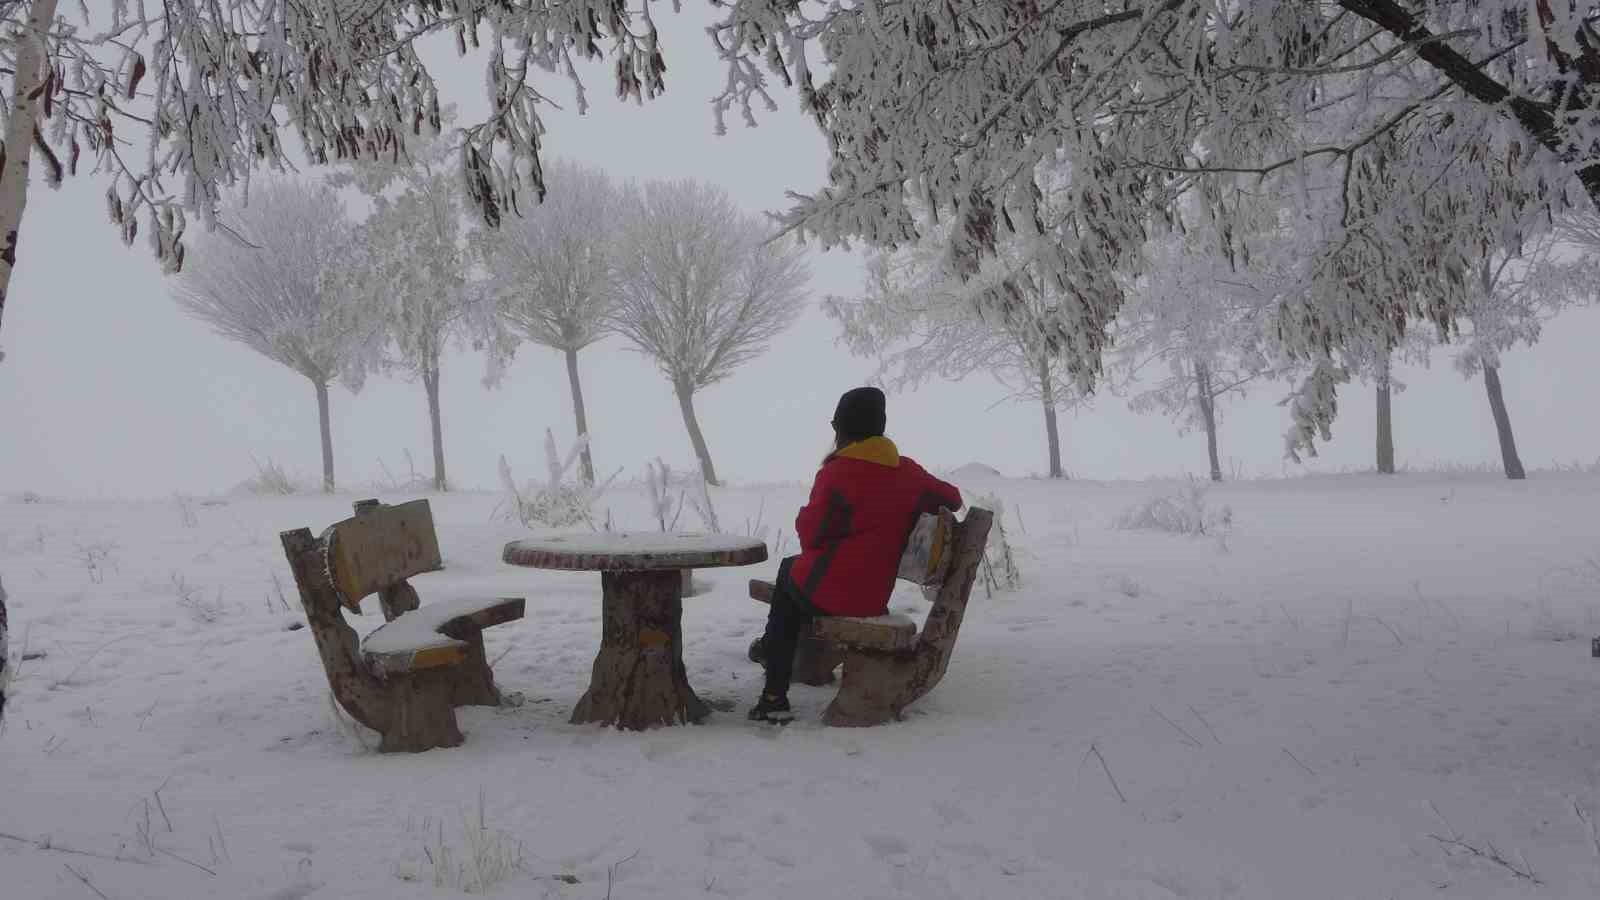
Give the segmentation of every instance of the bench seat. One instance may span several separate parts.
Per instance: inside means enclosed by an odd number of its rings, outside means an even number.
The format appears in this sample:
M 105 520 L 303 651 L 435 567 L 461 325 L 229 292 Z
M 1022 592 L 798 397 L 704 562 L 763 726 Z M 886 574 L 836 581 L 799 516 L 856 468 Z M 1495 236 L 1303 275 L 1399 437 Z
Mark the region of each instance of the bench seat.
M 443 602 L 435 602 L 407 612 L 374 630 L 363 639 L 361 647 L 363 657 L 371 672 L 381 679 L 427 669 L 458 665 L 467 660 L 468 641 L 451 636 L 449 632 L 463 628 L 478 630 L 522 618 L 525 611 L 525 598 L 462 598 Z
M 848 617 L 820 616 L 802 632 L 803 636 L 853 647 L 890 652 L 909 650 L 915 645 L 918 631 L 916 622 L 904 614 L 893 613 L 875 617 Z M 770 604 L 775 585 L 771 582 L 753 579 L 748 585 L 751 599 Z
M 909 651 L 917 642 L 918 624 L 905 614 L 893 613 L 881 616 L 864 618 L 848 617 L 821 617 L 814 620 L 810 630 L 818 638 L 851 647 L 891 652 Z

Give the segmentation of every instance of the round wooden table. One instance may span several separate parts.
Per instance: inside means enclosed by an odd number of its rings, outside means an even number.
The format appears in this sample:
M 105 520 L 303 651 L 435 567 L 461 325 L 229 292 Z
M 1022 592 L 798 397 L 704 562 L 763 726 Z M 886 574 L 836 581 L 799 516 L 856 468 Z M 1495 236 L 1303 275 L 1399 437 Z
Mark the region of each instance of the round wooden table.
M 580 534 L 516 541 L 506 544 L 502 560 L 513 565 L 565 571 L 597 571 L 601 572 L 603 615 L 601 646 L 593 666 L 590 686 L 573 711 L 571 723 L 605 723 L 634 730 L 703 720 L 711 711 L 690 687 L 682 657 L 681 619 L 683 570 L 757 564 L 769 558 L 763 541 L 730 534 L 641 533 Z

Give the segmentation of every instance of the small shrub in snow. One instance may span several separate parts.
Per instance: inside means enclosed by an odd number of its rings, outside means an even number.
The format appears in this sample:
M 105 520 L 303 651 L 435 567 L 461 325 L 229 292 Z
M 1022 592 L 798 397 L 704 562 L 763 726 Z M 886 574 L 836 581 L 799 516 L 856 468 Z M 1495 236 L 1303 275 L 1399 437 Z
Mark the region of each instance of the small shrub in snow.
M 691 491 L 687 496 L 689 505 L 696 513 L 707 530 L 712 533 L 720 533 L 721 529 L 709 492 L 709 484 L 703 476 L 694 481 Z
M 252 455 L 252 461 L 257 469 L 257 474 L 238 485 L 236 490 L 247 494 L 264 496 L 283 495 L 291 495 L 300 492 L 300 488 L 284 469 L 269 458 L 264 464 Z
M 75 544 L 75 556 L 83 567 L 92 583 L 99 584 L 103 583 L 106 570 L 112 563 L 112 556 L 118 545 L 109 539 Z
M 198 520 L 193 499 L 181 493 L 174 493 L 173 502 L 178 518 L 180 526 L 184 528 L 198 528 Z
M 462 817 L 461 842 L 459 846 L 447 842 L 442 819 L 424 818 L 420 824 L 408 823 L 407 831 L 419 840 L 417 856 L 396 865 L 396 875 L 403 880 L 429 883 L 435 888 L 455 890 L 470 894 L 487 894 L 497 885 L 507 880 L 522 866 L 523 846 L 506 833 L 486 828 L 484 792 L 480 790 L 476 820 L 464 813 Z
M 1114 521 L 1114 527 L 1123 530 L 1148 530 L 1196 537 L 1209 535 L 1224 543 L 1232 525 L 1232 512 L 1230 507 L 1224 506 L 1217 510 L 1209 509 L 1205 498 L 1209 488 L 1201 482 L 1192 482 L 1172 494 L 1155 496 L 1125 509 Z
M 215 597 L 208 597 L 200 587 L 189 583 L 181 573 L 173 572 L 171 578 L 174 593 L 177 600 L 177 605 L 187 613 L 191 619 L 201 624 L 211 624 L 222 618 L 226 610 L 220 588 Z
M 529 527 L 568 527 L 579 523 L 594 527 L 592 513 L 593 505 L 604 493 L 620 472 L 614 474 L 603 482 L 591 485 L 578 480 L 567 481 L 570 471 L 589 441 L 586 435 L 579 437 L 564 459 L 558 454 L 553 434 L 548 428 L 545 443 L 547 478 L 543 484 L 531 482 L 519 490 L 503 454 L 498 462 L 504 496 L 498 510 L 502 518 L 519 521 Z
M 373 485 L 381 492 L 406 493 L 419 493 L 432 491 L 435 487 L 434 478 L 416 471 L 414 460 L 409 450 L 402 450 L 402 456 L 406 464 L 407 472 L 406 476 L 398 476 L 390 470 L 382 458 L 377 461 L 383 477 Z
M 653 463 L 647 463 L 645 485 L 652 518 L 656 520 L 660 531 L 664 532 L 674 530 L 684 507 L 684 497 L 680 494 L 675 505 L 671 491 L 671 469 L 658 457 Z

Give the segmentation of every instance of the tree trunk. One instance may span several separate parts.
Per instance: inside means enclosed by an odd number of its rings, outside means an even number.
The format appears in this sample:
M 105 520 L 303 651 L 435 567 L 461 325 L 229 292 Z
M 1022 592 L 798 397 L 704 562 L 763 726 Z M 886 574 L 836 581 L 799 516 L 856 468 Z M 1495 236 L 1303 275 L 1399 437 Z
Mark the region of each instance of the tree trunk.
M 1206 433 L 1211 482 L 1219 482 L 1223 480 L 1218 453 L 1217 426 L 1215 411 L 1215 398 L 1212 393 L 1212 383 L 1208 367 L 1200 363 L 1195 363 L 1195 371 L 1197 400 Z
M 1395 460 L 1392 424 L 1392 384 L 1390 374 L 1390 360 L 1386 357 L 1382 360 L 1377 382 L 1376 392 L 1377 412 L 1377 424 L 1376 467 L 1379 474 L 1395 474 Z
M 1504 401 L 1502 387 L 1497 367 L 1485 364 L 1483 368 L 1484 382 L 1495 424 L 1506 478 L 1514 480 L 1525 479 L 1525 473 L 1516 448 L 1512 428 Z
M 32 0 L 26 24 L 18 38 L 9 119 L 4 137 L 5 164 L 0 170 L 0 321 L 3 316 L 11 278 L 16 264 L 19 235 L 26 205 L 33 140 L 37 126 L 37 98 L 30 99 L 45 77 L 48 61 L 42 37 L 54 20 L 58 0 Z
M 439 391 L 440 387 L 440 373 L 437 363 L 423 371 L 423 380 L 427 398 L 430 421 L 434 465 L 433 488 L 437 491 L 443 492 L 448 490 L 442 435 L 442 422 Z
M 700 465 L 703 477 L 707 484 L 715 486 L 720 484 L 704 437 L 698 424 L 693 404 L 693 386 L 681 382 L 674 385 L 682 416 Z
M 586 413 L 577 364 L 577 350 L 569 347 L 565 352 L 567 369 L 577 432 L 580 440 L 588 435 Z M 580 453 L 581 476 L 586 484 L 592 485 L 596 482 L 590 446 L 586 443 Z
M 6 692 L 10 676 L 7 668 L 9 663 L 7 627 L 6 594 L 2 583 L 0 586 L 0 723 L 3 723 L 6 698 Z
M 327 382 L 313 379 L 318 406 L 323 470 L 323 491 L 330 494 L 334 492 L 335 484 L 329 404 L 329 391 Z
M 1041 399 L 1045 421 L 1048 450 L 1049 477 L 1053 479 L 1066 478 L 1061 461 L 1061 451 L 1054 391 L 1048 359 L 1040 359 L 1038 373 L 1041 389 Z

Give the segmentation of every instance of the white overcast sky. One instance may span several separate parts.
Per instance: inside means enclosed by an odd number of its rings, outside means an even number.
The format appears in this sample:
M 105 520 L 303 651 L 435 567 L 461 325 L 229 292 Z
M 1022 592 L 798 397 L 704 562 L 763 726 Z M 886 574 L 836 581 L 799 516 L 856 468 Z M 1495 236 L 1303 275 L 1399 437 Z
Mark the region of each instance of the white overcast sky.
M 251 454 L 313 479 L 320 470 L 314 391 L 303 378 L 213 334 L 181 314 L 143 241 L 125 249 L 104 217 L 104 182 L 88 175 L 56 191 L 34 187 L 0 340 L 0 494 L 30 490 L 58 496 L 146 497 L 223 491 L 254 473 Z M 753 131 L 731 118 L 728 136 L 714 137 L 709 102 L 723 78 L 704 31 L 709 7 L 692 3 L 679 15 L 658 15 L 668 62 L 667 95 L 638 108 L 612 100 L 608 65 L 583 71 L 594 107 L 587 117 L 551 110 L 546 150 L 596 165 L 619 177 L 695 177 L 721 184 L 749 211 L 783 208 L 785 190 L 811 191 L 823 182 L 825 142 L 788 93 Z M 701 421 L 721 475 L 735 481 L 808 480 L 829 434 L 827 424 L 837 394 L 861 382 L 875 367 L 835 346 L 835 325 L 813 307 L 766 355 L 698 397 Z M 541 434 L 552 426 L 564 448 L 573 431 L 564 366 L 557 353 L 527 344 L 497 391 L 482 387 L 482 356 L 460 351 L 446 358 L 442 396 L 447 462 L 453 482 L 466 487 L 493 486 L 497 455 L 505 454 L 521 478 L 542 468 Z M 1511 415 L 1526 464 L 1595 460 L 1600 454 L 1595 398 L 1600 396 L 1600 310 L 1582 310 L 1558 319 L 1535 350 L 1509 353 L 1503 373 Z M 1000 403 L 1005 391 L 985 377 L 890 396 L 889 431 L 905 452 L 934 467 L 982 461 L 1015 476 L 1045 468 L 1042 419 L 1036 404 Z M 648 362 L 610 338 L 581 355 L 597 468 L 636 476 L 655 455 L 688 469 L 693 457 L 669 386 Z M 1074 476 L 1096 479 L 1142 478 L 1205 471 L 1203 434 L 1182 435 L 1163 417 L 1133 415 L 1120 399 L 1106 394 L 1089 409 L 1062 414 L 1065 465 Z M 1465 382 L 1445 354 L 1430 369 L 1401 372 L 1409 388 L 1395 399 L 1397 453 L 1402 466 L 1499 460 L 1481 381 Z M 1220 445 L 1225 463 L 1253 476 L 1372 467 L 1373 401 L 1367 385 L 1345 386 L 1333 443 L 1306 467 L 1282 462 L 1285 383 L 1265 383 L 1225 407 Z M 402 450 L 410 450 L 420 472 L 431 467 L 425 401 L 418 384 L 373 378 L 358 396 L 336 388 L 332 411 L 337 472 L 342 490 L 379 479 L 381 461 L 403 473 Z M 482 57 L 440 53 L 435 75 L 465 119 L 481 108 Z M 813 296 L 854 292 L 860 284 L 859 258 L 835 251 L 813 257 Z M 544 77 L 548 94 L 570 96 L 557 77 Z

